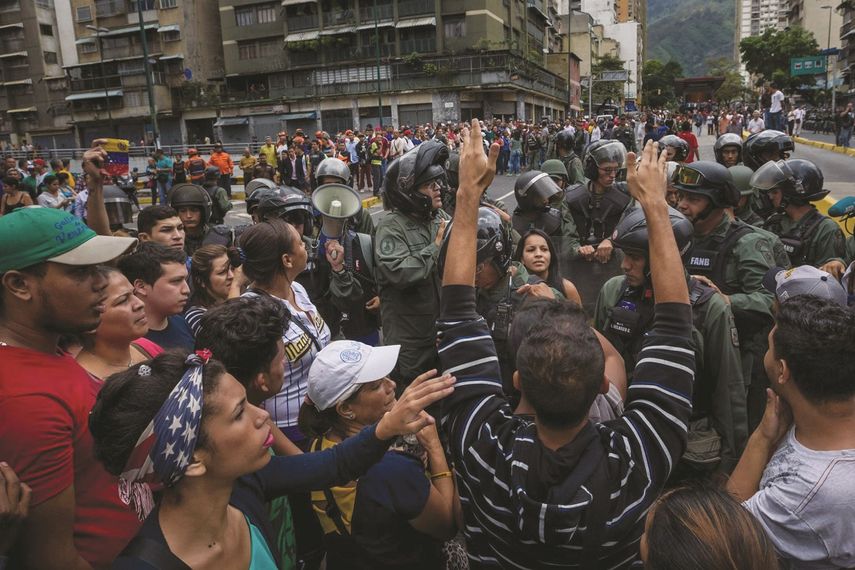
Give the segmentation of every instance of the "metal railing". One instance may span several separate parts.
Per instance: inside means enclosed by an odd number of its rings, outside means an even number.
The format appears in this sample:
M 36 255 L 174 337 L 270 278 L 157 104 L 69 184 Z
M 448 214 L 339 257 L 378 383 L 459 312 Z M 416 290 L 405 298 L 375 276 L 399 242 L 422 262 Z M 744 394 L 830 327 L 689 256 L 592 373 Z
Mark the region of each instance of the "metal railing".
M 355 16 L 353 10 L 347 9 L 349 10 L 343 10 L 327 12 L 324 12 L 323 17 L 323 23 L 325 27 L 342 25 L 355 24 Z
M 415 52 L 421 54 L 432 53 L 436 51 L 436 42 L 435 38 L 423 38 L 419 39 L 405 40 L 400 42 L 400 52 L 402 56 L 410 54 Z
M 398 16 L 401 18 L 419 15 L 430 15 L 435 13 L 436 9 L 435 0 L 401 0 L 398 4 Z
M 33 76 L 28 66 L 17 66 L 15 67 L 5 67 L 0 74 L 0 81 L 5 82 L 22 80 L 34 77 Z
M 307 15 L 286 17 L 285 19 L 289 32 L 290 32 L 308 29 L 313 29 L 317 28 L 319 19 L 317 14 L 309 14 Z
M 381 21 L 393 19 L 394 15 L 393 5 L 391 4 L 383 4 L 377 6 L 377 20 Z M 374 6 L 368 5 L 370 6 L 361 6 L 359 16 L 361 24 L 366 24 L 374 22 L 375 16 Z
M 25 38 L 10 38 L 6 39 L 0 40 L 0 54 L 7 54 L 17 52 L 25 51 Z
M 314 65 L 320 63 L 320 58 L 318 52 L 315 50 L 288 50 L 288 60 L 292 66 L 309 65 Z
M 108 17 L 128 13 L 128 6 L 126 0 L 95 0 L 95 13 L 100 18 Z

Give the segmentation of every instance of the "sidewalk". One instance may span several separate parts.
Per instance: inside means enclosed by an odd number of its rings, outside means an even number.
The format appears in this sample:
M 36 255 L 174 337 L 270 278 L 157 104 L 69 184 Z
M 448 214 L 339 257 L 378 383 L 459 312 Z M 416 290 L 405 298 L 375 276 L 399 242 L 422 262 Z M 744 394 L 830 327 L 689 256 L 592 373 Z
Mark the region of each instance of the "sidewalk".
M 847 148 L 835 145 L 835 138 L 834 134 L 814 133 L 803 130 L 800 136 L 794 136 L 793 139 L 798 144 L 803 144 L 855 157 L 855 148 L 851 147 Z

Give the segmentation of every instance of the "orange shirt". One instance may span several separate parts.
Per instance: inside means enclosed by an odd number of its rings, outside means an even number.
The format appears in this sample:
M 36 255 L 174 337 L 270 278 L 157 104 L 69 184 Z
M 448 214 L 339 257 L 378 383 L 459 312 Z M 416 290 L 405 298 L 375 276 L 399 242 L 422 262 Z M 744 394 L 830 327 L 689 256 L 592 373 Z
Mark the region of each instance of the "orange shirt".
M 232 174 L 233 170 L 233 162 L 230 155 L 224 151 L 212 153 L 208 162 L 212 165 L 217 166 L 220 170 L 221 174 Z

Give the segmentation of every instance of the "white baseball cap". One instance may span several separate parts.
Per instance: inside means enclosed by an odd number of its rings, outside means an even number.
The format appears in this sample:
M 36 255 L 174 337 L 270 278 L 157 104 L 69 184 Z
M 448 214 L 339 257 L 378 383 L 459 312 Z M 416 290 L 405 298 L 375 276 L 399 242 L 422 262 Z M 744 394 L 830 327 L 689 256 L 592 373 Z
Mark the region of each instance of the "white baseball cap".
M 373 347 L 356 341 L 332 341 L 319 352 L 311 366 L 307 381 L 308 385 L 307 396 L 319 411 L 328 409 L 350 397 L 363 385 L 386 377 L 396 365 L 401 345 Z

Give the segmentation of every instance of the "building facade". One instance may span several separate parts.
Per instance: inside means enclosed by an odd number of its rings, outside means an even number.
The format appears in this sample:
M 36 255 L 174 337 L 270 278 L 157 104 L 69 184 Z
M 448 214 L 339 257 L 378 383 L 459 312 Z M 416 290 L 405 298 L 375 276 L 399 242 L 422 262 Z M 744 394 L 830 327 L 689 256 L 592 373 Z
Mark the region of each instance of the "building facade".
M 735 45 L 735 57 L 741 62 L 739 47 L 740 41 L 746 38 L 760 35 L 767 29 L 782 30 L 789 25 L 789 15 L 790 11 L 789 0 L 737 0 L 736 8 Z M 740 68 L 743 75 L 748 78 L 744 65 L 740 63 Z M 818 0 L 807 0 L 813 2 Z
M 66 79 L 62 69 L 62 59 L 56 15 L 51 0 L 0 0 L 0 140 L 17 145 L 26 142 L 50 148 L 70 145 L 73 141 L 69 125 L 68 107 L 65 100 Z
M 849 1 L 840 3 L 837 8 L 841 14 L 841 26 L 839 31 L 840 51 L 838 58 L 838 69 L 842 79 L 842 89 L 846 96 L 850 101 L 855 99 L 855 2 Z

